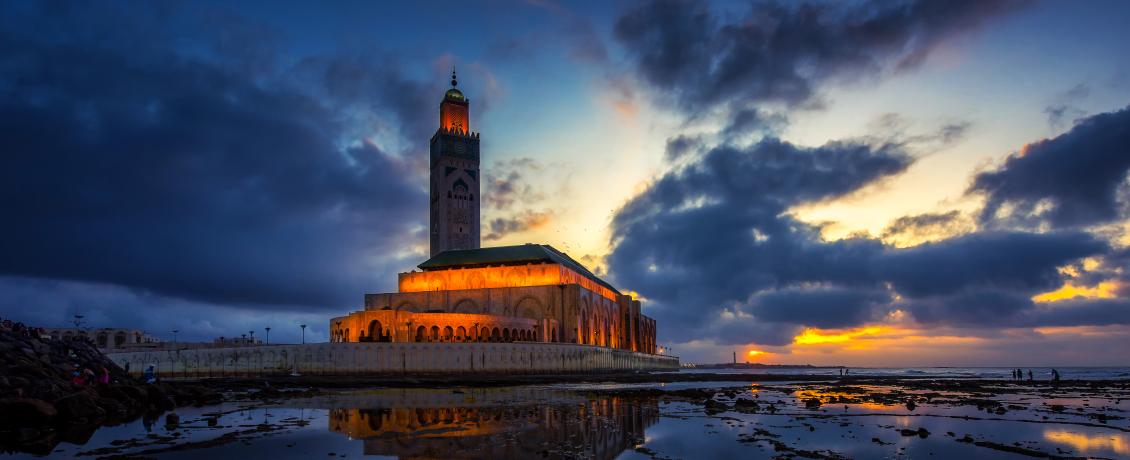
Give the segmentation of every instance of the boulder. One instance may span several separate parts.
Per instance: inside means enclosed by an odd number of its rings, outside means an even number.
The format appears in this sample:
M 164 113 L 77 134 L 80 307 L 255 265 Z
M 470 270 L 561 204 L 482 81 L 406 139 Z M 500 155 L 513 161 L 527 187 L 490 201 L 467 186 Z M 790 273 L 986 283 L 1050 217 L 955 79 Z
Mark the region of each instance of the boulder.
M 97 422 L 104 418 L 106 414 L 104 410 L 98 405 L 98 401 L 92 396 L 85 392 L 78 392 L 58 399 L 54 403 L 61 421 L 68 423 L 84 423 Z
M 52 404 L 38 399 L 26 398 L 2 398 L 0 402 L 0 427 L 10 428 L 37 427 L 50 424 L 59 413 Z

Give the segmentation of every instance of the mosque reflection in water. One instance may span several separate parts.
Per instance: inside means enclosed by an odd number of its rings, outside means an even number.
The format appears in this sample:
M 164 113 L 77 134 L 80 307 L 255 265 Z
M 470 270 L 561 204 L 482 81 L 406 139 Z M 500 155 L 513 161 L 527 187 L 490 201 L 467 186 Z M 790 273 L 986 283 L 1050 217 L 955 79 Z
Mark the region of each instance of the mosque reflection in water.
M 363 454 L 368 455 L 396 456 L 402 458 L 577 458 L 613 459 L 623 451 L 644 443 L 644 429 L 658 422 L 658 406 L 654 399 L 644 400 L 611 397 L 598 399 L 543 404 L 431 407 L 387 407 L 366 409 L 346 408 L 329 410 L 329 429 L 363 442 Z

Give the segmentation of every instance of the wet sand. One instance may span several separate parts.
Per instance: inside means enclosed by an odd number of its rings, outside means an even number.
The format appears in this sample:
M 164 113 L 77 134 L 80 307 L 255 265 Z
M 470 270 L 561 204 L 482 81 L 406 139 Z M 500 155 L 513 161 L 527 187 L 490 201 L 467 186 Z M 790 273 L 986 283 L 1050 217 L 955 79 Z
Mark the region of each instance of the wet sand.
M 177 409 L 178 423 L 166 423 L 166 414 L 98 430 L 82 445 L 60 444 L 51 451 L 51 457 L 112 458 L 327 458 L 372 455 L 429 458 L 881 458 L 1130 458 L 1130 381 L 1013 382 L 1009 381 L 822 377 L 697 374 L 666 374 L 647 376 L 582 376 L 563 379 L 550 376 L 517 379 L 482 378 L 456 385 L 429 380 L 341 379 L 328 386 L 311 379 L 272 382 L 268 391 L 260 379 L 209 383 L 227 392 L 229 401 L 218 406 Z

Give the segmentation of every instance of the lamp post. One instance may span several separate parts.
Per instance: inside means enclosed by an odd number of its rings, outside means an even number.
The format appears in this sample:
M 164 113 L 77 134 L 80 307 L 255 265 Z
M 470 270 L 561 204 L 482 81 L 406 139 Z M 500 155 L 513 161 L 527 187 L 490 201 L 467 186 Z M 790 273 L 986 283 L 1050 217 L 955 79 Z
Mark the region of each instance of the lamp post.
M 249 343 L 252 345 L 254 345 L 254 331 L 252 330 L 249 331 L 250 338 Z
M 300 325 L 302 336 L 302 342 L 300 343 L 304 344 L 305 343 L 304 338 L 304 333 L 305 329 L 307 326 L 306 324 L 302 324 Z
M 271 327 L 265 327 L 266 334 L 265 337 L 265 344 L 269 345 L 269 333 L 271 329 Z
M 178 332 L 179 334 L 179 329 L 174 329 L 172 331 L 174 335 L 174 349 L 176 349 L 178 344 L 177 337 Z

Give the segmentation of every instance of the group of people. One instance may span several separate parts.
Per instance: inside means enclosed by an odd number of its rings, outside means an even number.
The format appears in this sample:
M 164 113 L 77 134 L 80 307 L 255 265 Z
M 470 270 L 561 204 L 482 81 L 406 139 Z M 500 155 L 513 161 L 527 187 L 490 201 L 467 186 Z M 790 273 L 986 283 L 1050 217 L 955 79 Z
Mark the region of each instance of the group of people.
M 101 366 L 100 373 L 96 375 L 94 371 L 85 367 L 80 370 L 78 364 L 75 364 L 72 373 L 72 383 L 79 387 L 83 387 L 101 385 L 109 385 L 111 380 L 109 371 L 105 366 Z
M 37 338 L 37 339 L 46 335 L 46 329 L 27 326 L 21 322 L 15 322 L 9 319 L 0 319 L 0 328 L 18 333 L 28 337 Z
M 1019 381 L 1024 380 L 1025 372 L 1021 369 L 1017 368 L 1011 372 L 1012 376 L 1012 380 Z M 1052 381 L 1060 381 L 1060 376 L 1059 372 L 1055 369 L 1051 369 Z M 1027 372 L 1027 381 L 1034 381 L 1034 374 L 1030 368 Z

